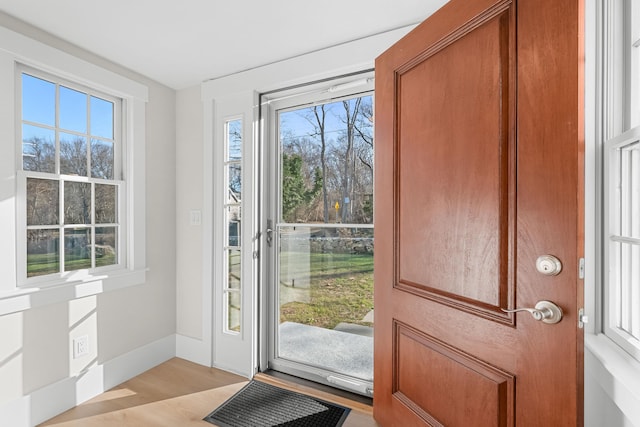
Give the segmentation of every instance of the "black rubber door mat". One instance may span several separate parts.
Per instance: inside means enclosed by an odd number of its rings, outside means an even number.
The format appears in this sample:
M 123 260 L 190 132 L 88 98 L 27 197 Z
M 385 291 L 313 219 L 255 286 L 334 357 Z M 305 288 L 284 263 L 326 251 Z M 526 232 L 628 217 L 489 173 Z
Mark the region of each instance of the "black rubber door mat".
M 342 425 L 351 409 L 302 394 L 258 381 L 252 380 L 232 397 L 211 413 L 203 420 L 222 427 L 270 427 L 274 426 L 293 427 L 338 427 Z

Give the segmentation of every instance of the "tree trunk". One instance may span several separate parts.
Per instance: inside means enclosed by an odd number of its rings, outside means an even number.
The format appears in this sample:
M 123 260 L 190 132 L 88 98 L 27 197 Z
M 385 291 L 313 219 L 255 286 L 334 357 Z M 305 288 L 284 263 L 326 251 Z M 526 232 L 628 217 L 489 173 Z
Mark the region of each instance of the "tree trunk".
M 324 104 L 320 106 L 314 106 L 313 109 L 319 130 L 319 134 L 321 143 L 321 150 L 320 157 L 322 176 L 323 211 L 323 217 L 324 223 L 329 223 L 329 204 L 327 188 L 326 169 L 326 151 L 325 128 L 325 115 Z M 321 114 L 318 113 L 319 110 Z
M 362 98 L 356 98 L 353 109 L 351 112 L 350 101 L 343 101 L 343 105 L 345 109 L 347 130 L 347 144 L 345 156 L 344 171 L 342 186 L 341 222 L 346 223 L 349 210 L 349 206 L 352 202 L 351 198 L 353 189 L 353 180 L 351 175 L 355 173 L 352 169 L 353 165 L 353 150 L 355 134 L 355 127 L 356 121 L 359 111 Z

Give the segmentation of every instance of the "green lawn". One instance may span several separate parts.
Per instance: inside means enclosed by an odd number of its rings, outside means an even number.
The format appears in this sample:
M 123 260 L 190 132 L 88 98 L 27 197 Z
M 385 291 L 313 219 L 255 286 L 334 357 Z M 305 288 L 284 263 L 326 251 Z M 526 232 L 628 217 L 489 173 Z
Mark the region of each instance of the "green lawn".
M 289 321 L 326 328 L 334 328 L 338 323 L 343 322 L 366 325 L 361 319 L 373 308 L 373 254 L 300 253 L 288 253 L 280 259 L 287 263 L 289 274 L 308 279 L 310 286 L 304 291 L 306 295 L 305 301 L 292 301 L 284 303 L 280 308 L 280 322 Z M 28 256 L 27 265 L 27 273 L 29 277 L 59 272 L 57 254 L 33 254 Z M 89 267 L 87 258 L 66 259 L 66 270 L 70 271 Z M 96 259 L 96 266 L 115 264 L 115 255 L 105 255 Z
M 287 267 L 288 274 L 308 278 L 310 288 L 302 290 L 305 296 L 304 300 L 284 302 L 280 308 L 280 322 L 289 321 L 331 329 L 341 322 L 369 325 L 361 320 L 373 307 L 373 254 L 297 253 L 287 253 L 281 260 L 288 263 Z M 289 286 L 281 283 L 281 291 L 283 286 Z M 307 267 L 310 271 L 305 274 Z
M 27 257 L 27 277 L 56 273 L 60 271 L 57 252 L 49 254 L 29 254 Z M 65 270 L 70 271 L 89 268 L 91 267 L 91 260 L 80 256 L 68 256 L 65 261 Z M 115 254 L 106 254 L 100 257 L 96 257 L 96 267 L 116 264 L 116 259 Z
M 58 254 L 54 253 L 52 254 L 29 254 L 27 257 L 27 277 L 30 277 L 59 272 Z

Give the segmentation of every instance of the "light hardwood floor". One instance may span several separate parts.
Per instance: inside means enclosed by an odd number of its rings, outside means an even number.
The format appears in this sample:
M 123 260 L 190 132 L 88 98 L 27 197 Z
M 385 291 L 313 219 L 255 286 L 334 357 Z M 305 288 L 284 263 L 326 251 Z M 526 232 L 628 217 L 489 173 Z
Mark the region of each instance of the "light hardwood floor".
M 174 358 L 78 406 L 40 425 L 40 427 L 165 427 L 211 427 L 212 425 L 202 419 L 247 383 L 247 379 L 236 375 L 213 368 L 208 368 L 178 358 Z M 369 405 L 264 374 L 257 374 L 256 379 L 308 394 L 352 408 L 344 427 L 373 427 L 377 426 L 372 416 L 372 409 Z

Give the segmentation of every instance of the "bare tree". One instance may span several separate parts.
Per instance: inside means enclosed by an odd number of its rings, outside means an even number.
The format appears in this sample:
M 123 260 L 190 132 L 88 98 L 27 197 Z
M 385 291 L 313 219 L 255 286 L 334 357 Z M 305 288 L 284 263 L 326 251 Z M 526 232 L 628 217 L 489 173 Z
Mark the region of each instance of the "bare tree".
M 112 143 L 104 143 L 96 140 L 91 142 L 91 176 L 96 178 L 109 179 L 114 179 L 114 153 Z
M 289 125 L 286 116 L 281 118 L 280 139 L 282 154 L 299 156 L 303 161 L 300 172 L 309 188 L 313 186 L 318 176 L 322 177 L 322 197 L 312 198 L 305 207 L 299 206 L 296 210 L 296 217 L 301 220 L 322 222 L 326 223 L 334 221 L 361 223 L 370 223 L 372 218 L 373 158 L 372 116 L 371 97 L 362 97 L 343 102 L 341 101 L 307 107 L 286 114 L 294 113 L 307 122 L 310 126 Z M 334 202 L 338 202 L 339 209 L 334 217 Z
M 355 121 L 354 130 L 359 138 L 364 144 L 360 148 L 357 153 L 358 158 L 371 172 L 373 175 L 373 137 L 372 133 L 373 123 L 373 107 L 371 103 L 362 103 L 360 110 L 360 117 Z
M 371 223 L 373 219 L 373 187 L 374 171 L 373 167 L 374 163 L 373 114 L 373 105 L 370 98 L 361 104 L 359 117 L 355 124 L 355 129 L 357 137 L 356 141 L 355 152 L 360 164 L 365 169 L 354 174 L 360 181 L 360 187 L 358 191 L 360 195 L 356 208 L 361 221 L 364 223 Z
M 324 223 L 329 223 L 329 195 L 327 189 L 326 177 L 327 173 L 326 156 L 326 146 L 325 121 L 326 117 L 325 108 L 325 104 L 313 107 L 313 111 L 317 126 L 318 134 L 321 144 L 320 153 L 320 157 L 322 180 L 323 210 L 323 219 Z
M 83 176 L 87 176 L 87 151 L 86 140 L 81 137 L 75 137 L 70 140 L 61 138 L 60 143 L 60 173 L 65 174 Z
M 45 179 L 31 178 L 27 178 L 27 225 L 57 225 L 59 222 L 59 188 L 58 181 Z
M 53 173 L 55 170 L 55 143 L 52 141 L 37 137 L 33 137 L 23 142 L 23 170 L 33 171 Z
M 342 198 L 341 221 L 345 224 L 349 211 L 346 205 L 351 202 L 353 187 L 353 178 L 355 174 L 355 168 L 353 151 L 355 135 L 355 124 L 358 118 L 362 98 L 360 97 L 353 100 L 353 107 L 350 100 L 342 101 L 345 112 L 344 122 L 346 126 L 346 137 L 345 158 L 342 181 Z

